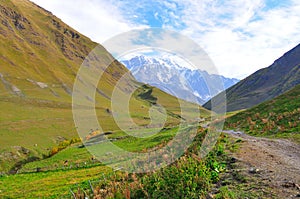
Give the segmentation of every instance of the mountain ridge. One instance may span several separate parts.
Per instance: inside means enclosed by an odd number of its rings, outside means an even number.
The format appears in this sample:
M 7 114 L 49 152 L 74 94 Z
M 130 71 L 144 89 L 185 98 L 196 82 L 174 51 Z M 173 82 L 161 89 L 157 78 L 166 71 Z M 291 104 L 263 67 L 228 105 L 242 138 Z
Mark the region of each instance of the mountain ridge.
M 180 98 L 186 100 L 197 103 L 202 104 L 211 98 L 211 93 L 213 88 L 207 88 L 206 80 L 213 82 L 213 80 L 220 78 L 224 83 L 225 89 L 237 83 L 240 80 L 233 78 L 227 78 L 220 75 L 210 74 L 203 70 L 197 69 L 192 67 L 188 64 L 182 60 L 175 60 L 175 58 L 164 56 L 160 58 L 156 57 L 148 57 L 143 55 L 139 55 L 130 58 L 129 60 L 124 59 L 120 61 L 132 72 L 132 73 L 138 81 L 146 83 L 159 88 L 170 94 L 175 95 Z M 220 90 L 213 92 L 222 92 Z
M 271 99 L 280 95 L 289 90 L 300 83 L 300 44 L 295 47 L 276 60 L 273 64 L 268 67 L 259 70 L 239 82 L 235 85 L 229 88 L 225 91 L 227 96 L 227 108 L 228 112 L 233 111 L 250 108 L 258 104 Z M 224 104 L 218 103 L 218 95 L 213 98 L 217 107 L 224 106 Z M 209 101 L 203 106 L 211 110 L 211 101 Z

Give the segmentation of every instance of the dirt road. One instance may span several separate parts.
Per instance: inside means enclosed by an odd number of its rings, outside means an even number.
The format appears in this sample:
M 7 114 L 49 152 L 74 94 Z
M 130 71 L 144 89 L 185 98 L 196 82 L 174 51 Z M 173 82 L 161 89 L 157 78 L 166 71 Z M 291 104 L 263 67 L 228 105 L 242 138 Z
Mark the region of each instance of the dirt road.
M 235 138 L 242 140 L 240 147 L 233 155 L 238 161 L 241 167 L 245 170 L 244 174 L 255 176 L 257 180 L 266 183 L 271 188 L 272 192 L 280 198 L 300 198 L 300 145 L 289 141 L 288 140 L 272 139 L 253 137 L 240 132 L 230 131 L 226 131 L 226 133 Z

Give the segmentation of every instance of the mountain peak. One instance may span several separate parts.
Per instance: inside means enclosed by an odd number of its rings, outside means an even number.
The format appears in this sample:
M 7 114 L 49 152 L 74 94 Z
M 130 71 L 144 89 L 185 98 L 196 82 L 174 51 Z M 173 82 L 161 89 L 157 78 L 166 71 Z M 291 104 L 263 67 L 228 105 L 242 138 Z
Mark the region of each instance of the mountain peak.
M 141 54 L 142 55 L 138 55 L 128 56 L 122 59 L 121 62 L 125 62 L 129 61 L 132 63 L 138 63 L 141 65 L 143 64 L 154 65 L 158 64 L 165 67 L 171 68 L 175 68 L 179 70 L 181 69 L 198 70 L 200 70 L 193 66 L 185 60 L 179 57 L 174 55 L 164 54 L 160 56 L 148 56 Z M 130 66 L 131 65 L 127 66 L 130 67 Z
M 180 58 L 176 57 L 172 55 L 164 55 L 160 57 L 150 57 L 143 55 L 128 57 L 128 60 L 123 59 L 121 62 L 129 69 L 138 81 L 152 85 L 157 87 L 173 95 L 177 95 L 177 97 L 190 101 L 201 104 L 208 100 L 212 97 L 213 93 L 218 93 L 223 90 L 212 91 L 213 88 L 208 88 L 206 82 L 207 80 L 212 81 L 215 79 L 220 78 L 223 80 L 225 89 L 240 81 L 236 79 L 226 78 L 222 76 L 216 75 L 211 75 L 205 71 L 198 69 L 194 68 L 188 63 L 184 60 Z

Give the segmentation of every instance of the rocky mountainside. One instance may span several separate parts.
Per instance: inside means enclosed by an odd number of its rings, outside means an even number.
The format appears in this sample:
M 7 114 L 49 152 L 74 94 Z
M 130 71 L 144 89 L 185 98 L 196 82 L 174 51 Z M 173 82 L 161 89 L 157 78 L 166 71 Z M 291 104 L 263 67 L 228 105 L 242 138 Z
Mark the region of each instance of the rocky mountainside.
M 271 66 L 262 69 L 256 72 L 225 91 L 227 96 L 227 110 L 232 111 L 250 108 L 258 104 L 271 99 L 284 93 L 299 84 L 300 84 L 300 45 L 298 45 L 288 52 L 284 54 L 281 58 L 277 59 Z M 213 98 L 215 106 L 224 106 L 224 104 L 218 103 L 218 96 Z M 211 100 L 203 106 L 211 110 Z
M 78 137 L 72 116 L 72 87 L 78 70 L 82 62 L 92 49 L 98 45 L 91 40 L 65 24 L 51 13 L 34 4 L 27 0 L 0 0 L 0 7 L 0 107 L 1 111 L 0 116 L 0 171 L 8 171 L 14 164 L 40 158 L 44 155 L 48 155 L 50 147 L 57 144 L 63 140 Z M 110 67 L 111 73 L 106 73 L 102 82 L 108 82 L 105 84 L 112 84 L 117 81 L 121 74 L 128 71 L 124 66 L 115 61 Z M 109 100 L 99 94 L 98 96 L 104 104 L 102 107 L 109 103 Z M 99 47 L 109 59 L 113 60 L 113 57 L 103 48 Z M 109 87 L 101 89 L 102 94 L 109 95 Z M 119 74 L 114 76 L 113 77 L 112 73 Z
M 190 67 L 186 66 L 186 64 L 178 62 L 170 56 L 166 56 L 161 58 L 155 58 L 141 55 L 133 57 L 128 60 L 120 60 L 132 73 L 137 80 L 157 87 L 171 94 L 183 99 L 201 104 L 207 101 L 212 97 L 205 81 L 206 79 L 212 81 L 217 78 L 221 78 L 223 80 L 225 89 L 237 83 L 240 80 L 232 78 L 228 78 L 221 76 L 210 74 L 204 71 L 198 69 L 196 70 Z
M 1 87 L 2 95 L 7 96 L 8 93 L 21 96 L 30 97 L 34 97 L 34 93 L 44 93 L 39 97 L 47 96 L 47 98 L 59 100 L 71 95 L 71 87 L 79 66 L 87 55 L 97 44 L 65 24 L 49 12 L 44 10 L 28 1 L 9 1 L 7 0 L 0 3 L 0 12 L 1 20 L 0 29 L 1 45 L 0 52 L 1 56 L 0 63 L 0 75 L 2 82 Z

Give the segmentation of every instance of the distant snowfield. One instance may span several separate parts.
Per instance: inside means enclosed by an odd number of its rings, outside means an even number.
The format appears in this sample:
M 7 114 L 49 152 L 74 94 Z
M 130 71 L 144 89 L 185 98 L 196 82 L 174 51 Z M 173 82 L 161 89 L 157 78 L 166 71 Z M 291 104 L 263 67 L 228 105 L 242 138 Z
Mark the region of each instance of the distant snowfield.
M 176 55 L 165 53 L 156 53 L 149 52 L 145 53 L 134 53 L 123 56 L 120 60 L 132 73 L 138 81 L 155 86 L 170 94 L 182 99 L 200 104 L 203 104 L 215 95 L 237 83 L 240 80 L 232 78 L 227 78 L 223 76 L 208 73 L 200 67 L 194 66 L 186 60 Z M 216 81 L 223 82 L 223 89 L 217 88 L 209 88 L 207 81 L 212 82 Z

